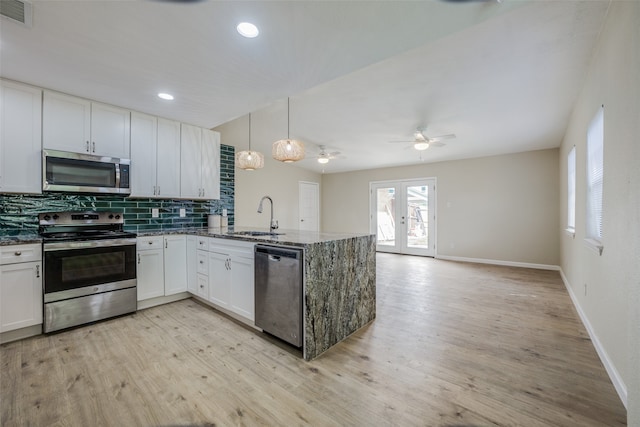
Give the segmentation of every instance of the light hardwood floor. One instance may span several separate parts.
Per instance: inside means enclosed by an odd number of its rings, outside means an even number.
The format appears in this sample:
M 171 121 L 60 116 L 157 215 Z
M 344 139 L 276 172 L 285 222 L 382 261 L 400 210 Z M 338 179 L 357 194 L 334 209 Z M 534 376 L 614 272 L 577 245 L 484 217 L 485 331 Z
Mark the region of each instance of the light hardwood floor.
M 298 425 L 329 426 L 598 426 L 626 424 L 626 413 L 556 272 L 451 262 L 418 257 L 378 254 L 378 319 L 314 361 L 306 362 L 245 327 L 190 299 L 141 311 L 136 314 L 52 335 L 1 345 L 1 426 L 220 426 L 247 425 L 289 426 Z

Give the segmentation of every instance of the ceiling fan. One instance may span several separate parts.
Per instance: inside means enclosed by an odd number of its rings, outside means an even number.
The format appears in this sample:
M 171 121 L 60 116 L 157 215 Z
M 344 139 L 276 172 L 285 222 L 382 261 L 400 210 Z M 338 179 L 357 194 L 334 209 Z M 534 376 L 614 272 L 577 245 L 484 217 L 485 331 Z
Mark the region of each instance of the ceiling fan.
M 414 133 L 414 140 L 410 141 L 388 141 L 391 143 L 399 143 L 412 144 L 411 146 L 415 149 L 419 151 L 423 151 L 430 147 L 435 147 L 447 145 L 440 141 L 451 139 L 453 139 L 457 136 L 454 134 L 450 134 L 442 135 L 431 137 L 426 136 L 424 133 L 426 129 L 424 128 L 418 128 Z
M 326 147 L 323 145 L 319 145 L 320 151 L 316 157 L 317 161 L 321 164 L 325 164 L 334 159 L 341 154 L 340 152 L 336 151 L 332 152 L 328 152 L 326 151 Z

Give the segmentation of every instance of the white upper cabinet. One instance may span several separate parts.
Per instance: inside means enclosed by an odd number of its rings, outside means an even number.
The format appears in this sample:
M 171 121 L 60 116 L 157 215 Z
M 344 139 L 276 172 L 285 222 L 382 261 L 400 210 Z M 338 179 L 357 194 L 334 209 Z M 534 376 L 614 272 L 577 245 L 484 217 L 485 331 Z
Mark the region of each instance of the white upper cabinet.
M 201 128 L 182 123 L 181 142 L 181 197 L 186 198 L 201 198 L 201 163 L 202 135 Z
M 220 199 L 219 159 L 220 141 L 219 133 L 183 123 L 181 137 L 181 197 L 196 199 Z
M 157 189 L 157 196 L 165 198 L 180 198 L 180 193 L 181 163 L 180 158 L 181 154 L 180 143 L 180 122 L 158 118 L 157 160 L 157 173 L 156 177 Z
M 42 193 L 41 170 L 41 131 L 42 91 L 34 87 L 2 80 L 0 84 L 0 192 L 31 193 Z
M 132 177 L 131 181 L 132 197 L 151 197 L 180 198 L 180 123 L 136 112 L 131 112 L 131 145 Z
M 201 180 L 203 192 L 203 196 L 207 199 L 220 199 L 220 133 L 206 129 L 202 129 L 202 171 Z
M 157 145 L 157 126 L 158 122 L 157 117 L 135 112 L 131 113 L 131 166 L 130 170 L 131 196 L 135 197 L 137 196 L 148 197 L 155 196 L 156 192 L 156 167 Z
M 92 102 L 91 109 L 91 134 L 92 154 L 94 154 L 127 159 L 130 158 L 130 111 L 122 108 L 114 107 L 109 105 Z
M 43 148 L 121 158 L 130 158 L 130 111 L 120 108 L 50 91 L 45 91 L 43 103 Z

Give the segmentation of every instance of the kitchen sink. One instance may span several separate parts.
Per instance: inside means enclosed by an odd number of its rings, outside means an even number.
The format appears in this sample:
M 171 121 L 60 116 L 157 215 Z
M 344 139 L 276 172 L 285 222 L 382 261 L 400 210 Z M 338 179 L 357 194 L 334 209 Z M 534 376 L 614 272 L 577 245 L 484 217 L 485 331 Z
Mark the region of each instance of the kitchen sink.
M 229 233 L 233 235 L 248 236 L 275 236 L 284 234 L 285 233 L 281 233 L 262 231 L 239 231 L 235 232 Z

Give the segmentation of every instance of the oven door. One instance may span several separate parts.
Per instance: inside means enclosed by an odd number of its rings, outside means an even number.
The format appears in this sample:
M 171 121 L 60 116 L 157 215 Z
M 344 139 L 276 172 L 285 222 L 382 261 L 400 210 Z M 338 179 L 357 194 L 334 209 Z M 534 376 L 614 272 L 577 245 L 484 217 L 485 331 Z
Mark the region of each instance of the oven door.
M 44 253 L 44 303 L 48 302 L 129 287 L 136 286 L 136 238 L 131 239 L 112 239 L 76 242 L 45 243 L 43 247 Z

